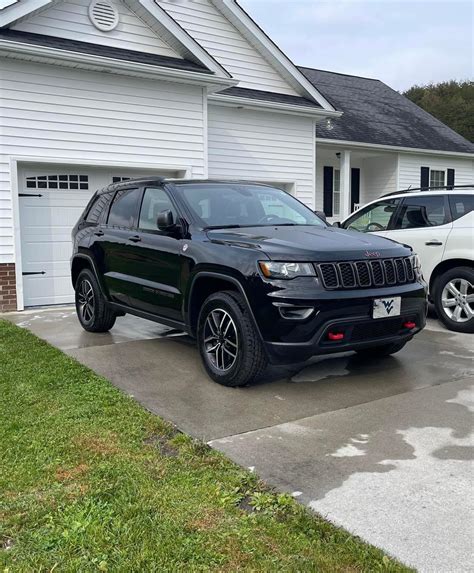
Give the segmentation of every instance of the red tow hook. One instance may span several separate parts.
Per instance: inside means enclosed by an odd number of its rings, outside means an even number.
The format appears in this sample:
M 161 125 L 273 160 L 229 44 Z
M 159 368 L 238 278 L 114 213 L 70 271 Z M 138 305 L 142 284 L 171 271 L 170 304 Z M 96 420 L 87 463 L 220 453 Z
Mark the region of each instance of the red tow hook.
M 412 321 L 407 321 L 403 323 L 403 327 L 410 330 L 415 328 L 416 327 L 416 323 Z
M 337 333 L 329 332 L 327 336 L 327 338 L 331 341 L 339 341 L 344 339 L 344 334 L 342 333 Z

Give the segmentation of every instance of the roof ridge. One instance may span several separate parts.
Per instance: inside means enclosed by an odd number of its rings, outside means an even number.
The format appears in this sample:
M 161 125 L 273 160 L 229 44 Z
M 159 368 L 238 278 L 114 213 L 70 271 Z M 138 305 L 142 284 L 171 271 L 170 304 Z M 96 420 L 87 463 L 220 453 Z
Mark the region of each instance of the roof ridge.
M 380 82 L 381 83 L 385 83 L 380 80 L 376 78 L 374 78 L 363 76 L 352 74 L 345 73 L 341 72 L 336 72 L 334 71 L 321 69 L 308 67 L 306 66 L 298 66 L 300 65 L 296 66 L 300 69 L 302 69 L 316 71 L 333 74 L 338 75 L 358 78 L 363 79 Z M 388 84 L 383 84 L 386 85 Z

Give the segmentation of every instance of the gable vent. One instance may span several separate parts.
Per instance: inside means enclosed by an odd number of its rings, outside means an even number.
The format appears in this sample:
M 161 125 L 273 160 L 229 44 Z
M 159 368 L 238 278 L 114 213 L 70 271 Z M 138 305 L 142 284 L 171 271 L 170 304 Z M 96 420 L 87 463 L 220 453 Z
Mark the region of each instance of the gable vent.
M 109 0 L 93 0 L 89 6 L 89 17 L 94 26 L 98 29 L 105 32 L 115 29 L 119 22 L 119 14 L 117 9 L 113 3 Z

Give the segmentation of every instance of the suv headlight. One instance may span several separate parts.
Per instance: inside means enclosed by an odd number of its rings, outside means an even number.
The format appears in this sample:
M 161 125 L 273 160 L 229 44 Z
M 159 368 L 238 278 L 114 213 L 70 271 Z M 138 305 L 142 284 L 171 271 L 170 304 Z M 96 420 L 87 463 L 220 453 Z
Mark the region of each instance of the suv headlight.
M 272 279 L 291 279 L 303 276 L 316 276 L 315 269 L 311 263 L 291 262 L 258 261 L 259 267 L 265 278 Z
M 423 280 L 423 276 L 422 272 L 421 263 L 419 256 L 415 254 L 410 257 L 410 258 L 411 263 L 415 276 L 417 280 Z

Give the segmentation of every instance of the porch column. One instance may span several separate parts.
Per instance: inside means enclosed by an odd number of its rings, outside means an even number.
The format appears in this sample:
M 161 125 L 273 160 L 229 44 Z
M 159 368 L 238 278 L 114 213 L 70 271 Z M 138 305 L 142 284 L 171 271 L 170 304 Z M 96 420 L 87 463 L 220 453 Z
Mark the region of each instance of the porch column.
M 341 152 L 340 168 L 341 180 L 340 185 L 341 219 L 345 219 L 351 212 L 351 199 L 350 195 L 351 175 L 351 151 L 345 150 Z

